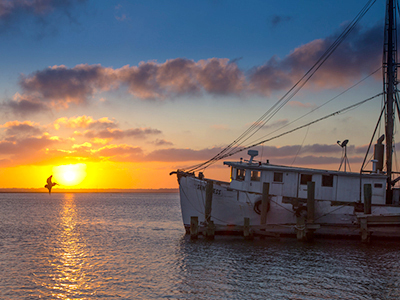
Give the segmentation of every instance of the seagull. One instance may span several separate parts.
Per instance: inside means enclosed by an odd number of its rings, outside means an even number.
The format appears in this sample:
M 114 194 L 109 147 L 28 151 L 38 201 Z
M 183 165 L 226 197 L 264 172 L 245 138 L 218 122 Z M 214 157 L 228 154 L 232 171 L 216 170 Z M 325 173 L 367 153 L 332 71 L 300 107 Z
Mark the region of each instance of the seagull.
M 46 187 L 49 191 L 49 194 L 51 194 L 51 190 L 53 186 L 57 185 L 58 184 L 54 182 L 53 184 L 52 179 L 52 175 L 48 178 L 47 179 L 47 184 L 45 185 L 45 189 Z

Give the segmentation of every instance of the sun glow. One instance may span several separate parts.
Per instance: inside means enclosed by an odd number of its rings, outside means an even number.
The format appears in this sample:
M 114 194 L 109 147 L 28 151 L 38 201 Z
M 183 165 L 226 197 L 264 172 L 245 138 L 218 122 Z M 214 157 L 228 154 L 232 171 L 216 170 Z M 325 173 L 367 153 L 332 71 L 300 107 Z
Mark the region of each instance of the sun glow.
M 85 179 L 86 175 L 86 164 L 79 163 L 81 164 L 74 164 L 57 166 L 53 168 L 53 177 L 54 181 L 58 183 L 61 186 L 72 186 L 77 185 L 83 181 Z

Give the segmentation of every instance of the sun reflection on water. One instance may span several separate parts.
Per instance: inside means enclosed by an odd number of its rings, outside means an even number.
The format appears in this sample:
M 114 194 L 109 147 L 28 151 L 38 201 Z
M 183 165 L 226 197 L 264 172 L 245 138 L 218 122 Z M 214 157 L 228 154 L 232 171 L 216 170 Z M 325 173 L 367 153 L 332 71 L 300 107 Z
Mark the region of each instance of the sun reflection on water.
M 94 294 L 94 290 L 90 283 L 85 271 L 89 264 L 87 249 L 84 240 L 80 235 L 79 226 L 74 194 L 65 194 L 63 201 L 63 205 L 60 211 L 60 231 L 58 239 L 58 246 L 54 250 L 54 258 L 50 262 L 54 272 L 51 279 L 51 286 L 47 287 L 51 290 L 51 296 L 57 299 L 83 299 L 87 296 Z

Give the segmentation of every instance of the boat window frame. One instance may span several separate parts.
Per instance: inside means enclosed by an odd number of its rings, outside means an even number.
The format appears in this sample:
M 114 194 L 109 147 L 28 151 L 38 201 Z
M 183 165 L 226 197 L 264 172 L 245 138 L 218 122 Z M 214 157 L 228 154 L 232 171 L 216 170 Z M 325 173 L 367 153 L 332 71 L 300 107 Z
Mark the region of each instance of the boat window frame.
M 332 174 L 322 174 L 321 181 L 321 186 L 324 187 L 333 187 L 334 183 L 334 175 Z
M 250 180 L 254 182 L 258 182 L 261 181 L 261 171 L 257 170 L 251 170 L 251 173 Z M 255 173 L 258 176 L 254 176 Z
M 242 168 L 236 168 L 236 180 L 239 181 L 245 181 L 246 171 L 246 169 Z M 239 171 L 244 171 L 242 172 Z M 239 173 L 244 173 L 242 174 Z
M 300 185 L 307 185 L 308 182 L 313 180 L 312 179 L 313 174 L 300 173 Z M 308 180 L 304 183 L 303 177 L 307 177 L 306 179 L 310 178 L 310 180 Z
M 284 178 L 283 174 L 285 173 L 281 172 L 274 172 L 273 175 L 273 182 L 276 183 L 283 183 L 283 178 Z M 278 178 L 275 176 L 279 174 L 280 175 L 279 177 L 281 178 Z M 280 179 L 281 180 L 276 180 L 276 179 Z

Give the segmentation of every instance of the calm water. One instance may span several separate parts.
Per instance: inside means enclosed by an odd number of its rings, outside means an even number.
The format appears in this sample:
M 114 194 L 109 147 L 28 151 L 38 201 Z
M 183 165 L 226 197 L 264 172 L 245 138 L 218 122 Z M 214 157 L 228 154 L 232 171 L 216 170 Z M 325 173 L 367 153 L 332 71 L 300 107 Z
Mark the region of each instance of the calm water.
M 317 241 L 311 244 L 305 244 L 292 240 L 263 240 L 245 241 L 238 237 L 218 237 L 210 242 L 202 239 L 192 241 L 184 235 L 177 194 L 51 194 L 0 194 L 0 299 L 400 299 L 400 243 L 381 242 L 370 245 L 364 245 L 357 241 Z

